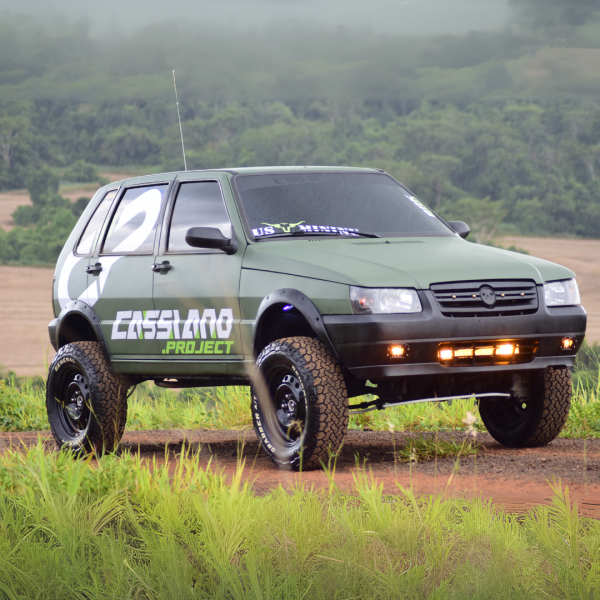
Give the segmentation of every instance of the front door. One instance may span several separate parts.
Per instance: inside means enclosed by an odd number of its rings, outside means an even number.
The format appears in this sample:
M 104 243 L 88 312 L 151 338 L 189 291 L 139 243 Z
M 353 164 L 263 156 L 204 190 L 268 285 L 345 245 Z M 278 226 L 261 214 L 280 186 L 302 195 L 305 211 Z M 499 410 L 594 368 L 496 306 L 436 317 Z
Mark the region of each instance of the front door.
M 94 278 L 98 297 L 94 307 L 99 317 L 113 360 L 126 359 L 136 360 L 148 358 L 158 352 L 157 335 L 159 331 L 158 314 L 154 309 L 152 296 L 153 281 L 154 247 L 159 216 L 168 185 L 164 184 L 142 185 L 125 189 L 113 214 L 104 241 L 96 258 L 90 261 L 97 269 L 89 276 Z
M 162 360 L 177 362 L 198 361 L 210 370 L 210 363 L 218 361 L 238 361 L 243 359 L 240 332 L 239 286 L 241 266 L 241 252 L 229 256 L 221 250 L 192 248 L 185 241 L 185 234 L 190 227 L 217 227 L 225 237 L 232 237 L 232 226 L 218 181 L 181 181 L 175 192 L 174 202 L 165 220 L 160 254 L 155 261 L 165 267 L 157 271 L 154 278 L 154 303 L 156 311 L 160 311 L 161 332 L 157 336 Z M 208 372 L 205 367 L 197 372 Z

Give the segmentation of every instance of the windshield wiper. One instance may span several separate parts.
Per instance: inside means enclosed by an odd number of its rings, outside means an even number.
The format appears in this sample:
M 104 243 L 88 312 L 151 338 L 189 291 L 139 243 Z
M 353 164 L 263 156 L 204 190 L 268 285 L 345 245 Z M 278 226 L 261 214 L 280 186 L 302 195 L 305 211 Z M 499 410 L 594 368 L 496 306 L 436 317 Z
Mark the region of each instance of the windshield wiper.
M 309 235 L 310 236 L 325 236 L 350 237 L 357 236 L 371 238 L 380 238 L 381 236 L 375 233 L 356 231 L 348 231 L 348 233 L 318 231 L 318 232 L 302 230 L 302 228 L 285 233 L 280 233 L 262 236 L 257 239 L 268 239 L 281 237 Z

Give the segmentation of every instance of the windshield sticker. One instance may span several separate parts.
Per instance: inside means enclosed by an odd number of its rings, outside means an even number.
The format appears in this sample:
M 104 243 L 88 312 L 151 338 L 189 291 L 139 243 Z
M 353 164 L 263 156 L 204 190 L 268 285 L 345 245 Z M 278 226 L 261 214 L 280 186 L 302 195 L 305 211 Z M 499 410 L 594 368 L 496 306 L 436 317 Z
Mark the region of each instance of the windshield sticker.
M 306 222 L 304 221 L 300 221 L 302 222 L 294 223 L 284 223 L 278 224 L 262 223 L 260 224 L 265 225 L 271 228 L 281 229 L 283 233 L 290 233 L 290 230 Z
M 263 227 L 252 229 L 252 233 L 255 238 L 268 236 L 283 233 L 292 233 L 299 230 L 309 233 L 330 233 L 336 235 L 349 235 L 357 237 L 359 229 L 355 228 L 319 225 L 306 225 L 304 221 L 297 223 L 286 223 L 274 224 L 262 223 Z
M 434 218 L 435 218 L 435 216 L 433 212 L 428 208 L 419 200 L 416 197 L 408 195 L 404 195 L 419 208 L 428 216 Z

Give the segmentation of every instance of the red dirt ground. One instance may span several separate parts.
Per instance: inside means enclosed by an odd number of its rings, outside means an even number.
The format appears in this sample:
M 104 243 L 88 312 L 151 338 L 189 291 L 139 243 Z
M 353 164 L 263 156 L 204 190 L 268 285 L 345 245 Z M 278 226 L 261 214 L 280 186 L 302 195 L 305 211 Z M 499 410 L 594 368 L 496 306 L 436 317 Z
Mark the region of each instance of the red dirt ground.
M 510 449 L 497 444 L 488 434 L 478 433 L 477 442 L 482 445 L 477 457 L 450 458 L 410 465 L 393 460 L 396 453 L 414 434 L 362 431 L 349 431 L 336 465 L 335 482 L 340 491 L 352 491 L 355 476 L 364 466 L 383 487 L 385 494 L 399 494 L 398 484 L 407 489 L 412 487 L 417 495 L 444 493 L 450 497 L 491 499 L 496 505 L 503 505 L 509 512 L 522 512 L 536 505 L 550 504 L 552 493 L 549 483 L 556 480 L 569 487 L 572 497 L 577 503 L 581 515 L 600 519 L 600 440 L 581 440 L 559 439 L 542 448 L 524 449 Z M 246 462 L 245 474 L 256 494 L 264 494 L 280 485 L 287 489 L 295 488 L 299 483 L 322 490 L 330 485 L 327 475 L 322 470 L 298 474 L 278 470 L 260 449 L 254 432 L 248 431 L 167 430 L 163 431 L 126 432 L 119 451 L 140 451 L 147 461 L 155 456 L 160 462 L 164 461 L 166 449 L 174 456 L 181 451 L 183 442 L 200 452 L 201 465 L 206 466 L 212 458 L 212 467 L 231 477 L 237 465 L 239 448 Z M 10 447 L 35 444 L 40 434 L 50 448 L 55 447 L 49 432 L 0 433 L 0 452 Z M 439 434 L 440 439 L 464 440 L 465 434 Z

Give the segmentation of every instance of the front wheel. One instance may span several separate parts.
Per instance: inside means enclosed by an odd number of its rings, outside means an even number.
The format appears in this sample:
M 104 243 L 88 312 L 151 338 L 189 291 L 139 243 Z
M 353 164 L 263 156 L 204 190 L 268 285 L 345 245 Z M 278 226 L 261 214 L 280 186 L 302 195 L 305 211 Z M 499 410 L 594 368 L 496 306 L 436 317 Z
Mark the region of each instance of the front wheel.
M 283 468 L 294 470 L 307 470 L 317 468 L 327 461 L 331 452 L 336 453 L 341 446 L 348 427 L 349 415 L 347 391 L 341 368 L 333 355 L 321 341 L 306 337 L 291 337 L 272 342 L 262 351 L 257 359 L 251 405 L 254 427 L 262 447 L 274 463 Z
M 98 342 L 74 342 L 60 348 L 51 363 L 47 382 L 46 403 L 49 422 L 54 437 L 58 445 L 70 449 L 76 453 L 83 454 L 93 451 L 98 455 L 116 449 L 124 432 L 127 416 L 126 388 L 114 373 Z
M 479 411 L 483 422 L 491 436 L 501 444 L 511 447 L 531 447 L 544 445 L 555 439 L 563 428 L 568 416 L 572 394 L 571 373 L 567 367 L 548 367 L 539 371 L 513 373 L 513 398 L 506 400 L 498 399 L 484 400 L 480 402 Z

